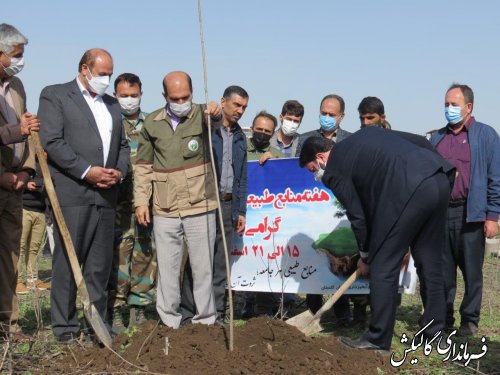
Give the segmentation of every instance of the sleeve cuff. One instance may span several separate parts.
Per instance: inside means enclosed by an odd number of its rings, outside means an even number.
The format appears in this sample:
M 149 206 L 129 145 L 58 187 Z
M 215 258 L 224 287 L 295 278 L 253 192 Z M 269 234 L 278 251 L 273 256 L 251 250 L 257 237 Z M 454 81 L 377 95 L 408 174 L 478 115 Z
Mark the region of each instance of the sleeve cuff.
M 81 176 L 81 179 L 84 180 L 86 175 L 87 175 L 88 171 L 92 168 L 91 167 L 90 165 L 83 173 Z
M 369 254 L 368 252 L 359 251 L 360 257 L 363 258 L 367 258 Z
M 487 212 L 486 216 L 486 220 L 489 221 L 498 221 L 500 214 L 496 212 L 490 212 L 492 211 L 488 212 Z

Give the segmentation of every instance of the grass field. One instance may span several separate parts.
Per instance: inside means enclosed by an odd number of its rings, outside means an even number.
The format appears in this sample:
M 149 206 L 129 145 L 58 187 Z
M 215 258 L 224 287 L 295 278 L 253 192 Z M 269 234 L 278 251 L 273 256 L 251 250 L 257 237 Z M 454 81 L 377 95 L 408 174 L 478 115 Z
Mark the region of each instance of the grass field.
M 405 362 L 400 368 L 400 374 L 479 374 L 500 375 L 500 258 L 494 257 L 489 257 L 485 260 L 484 271 L 484 284 L 482 310 L 479 335 L 468 340 L 468 352 L 474 354 L 481 353 L 482 341 L 483 336 L 487 347 L 487 352 L 481 359 L 471 361 L 468 367 L 463 366 L 464 360 L 460 361 L 444 360 L 447 356 L 436 354 L 436 344 L 429 356 L 425 356 L 423 345 L 410 353 Z M 0 345 L 0 374 L 36 374 L 36 363 L 42 358 L 55 358 L 62 349 L 61 345 L 54 342 L 50 328 L 50 317 L 49 294 L 47 290 L 42 292 L 33 292 L 20 298 L 21 319 L 20 323 L 24 331 L 34 337 L 35 341 L 30 344 L 25 344 L 10 342 Z M 405 349 L 408 348 L 414 335 L 418 330 L 417 322 L 422 310 L 419 294 L 402 296 L 402 303 L 397 312 L 397 319 L 393 341 L 394 358 L 399 361 L 402 357 Z M 341 327 L 329 313 L 325 320 L 325 331 L 319 335 L 330 335 L 356 337 L 361 335 L 362 331 Z M 46 280 L 50 279 L 50 258 L 41 258 L 40 277 Z M 463 284 L 459 275 L 459 287 L 457 301 L 460 301 L 463 293 Z M 148 318 L 157 319 L 153 305 L 148 310 Z M 405 345 L 400 342 L 404 332 L 410 340 Z M 236 321 L 234 325 L 242 325 L 244 321 Z M 414 365 L 409 362 L 415 359 L 419 360 Z M 300 306 L 293 313 L 301 312 Z M 459 323 L 459 316 L 457 312 L 456 317 Z M 464 343 L 464 339 L 456 339 Z M 460 304 L 456 303 L 457 310 Z M 238 305 L 235 310 L 242 306 Z M 446 346 L 443 341 L 442 347 Z

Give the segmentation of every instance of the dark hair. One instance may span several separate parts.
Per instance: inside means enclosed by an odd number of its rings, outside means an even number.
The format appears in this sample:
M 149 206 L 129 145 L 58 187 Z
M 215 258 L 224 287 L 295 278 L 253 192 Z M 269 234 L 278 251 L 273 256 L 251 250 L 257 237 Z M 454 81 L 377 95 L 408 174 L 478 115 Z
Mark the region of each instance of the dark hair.
M 316 154 L 320 152 L 326 152 L 331 150 L 334 146 L 335 142 L 329 139 L 322 137 L 314 136 L 307 139 L 302 146 L 299 159 L 299 164 L 302 169 L 307 163 L 316 160 Z
M 469 86 L 462 84 L 457 83 L 453 83 L 448 89 L 447 92 L 448 92 L 453 89 L 458 88 L 460 89 L 464 97 L 466 104 L 469 103 L 474 104 L 474 96 L 473 91 Z
M 114 88 L 115 92 L 116 92 L 118 85 L 122 82 L 127 82 L 130 86 L 138 84 L 140 89 L 142 92 L 142 83 L 139 77 L 136 75 L 132 73 L 122 73 L 124 74 L 121 74 L 115 79 L 114 84 Z
M 103 53 L 107 54 L 112 60 L 112 58 L 111 54 L 107 51 L 103 49 L 99 48 L 94 48 L 87 50 L 83 55 L 79 62 L 78 68 L 78 72 L 81 72 L 83 64 L 84 64 L 92 68 L 96 60 L 100 53 Z
M 284 104 L 282 108 L 281 115 L 283 116 L 287 115 L 287 114 L 292 116 L 303 117 L 304 115 L 304 106 L 299 102 L 295 100 L 287 100 Z
M 363 98 L 358 107 L 358 112 L 361 114 L 375 113 L 379 115 L 384 115 L 385 111 L 383 103 L 379 98 L 370 96 L 368 97 Z
M 241 87 L 236 85 L 233 85 L 228 87 L 224 90 L 223 97 L 223 98 L 228 99 L 235 95 L 239 96 L 245 99 L 250 97 L 249 96 L 246 90 Z
M 341 114 L 344 114 L 345 110 L 345 103 L 343 99 L 343 98 L 338 95 L 334 94 L 329 94 L 331 95 L 327 95 L 321 100 L 320 107 L 321 109 L 321 107 L 324 102 L 325 101 L 331 99 L 335 99 L 339 102 Z
M 277 125 L 277 121 L 276 117 L 269 113 L 264 110 L 262 110 L 255 116 L 252 122 L 252 128 L 253 128 L 255 120 L 260 117 L 264 117 L 272 121 L 274 125 L 274 130 L 276 129 Z
M 191 93 L 193 92 L 192 80 L 188 73 L 183 72 L 181 73 L 185 74 L 186 78 L 187 79 L 189 88 Z M 165 96 L 166 95 L 168 95 L 167 88 L 165 82 L 165 78 L 162 83 Z

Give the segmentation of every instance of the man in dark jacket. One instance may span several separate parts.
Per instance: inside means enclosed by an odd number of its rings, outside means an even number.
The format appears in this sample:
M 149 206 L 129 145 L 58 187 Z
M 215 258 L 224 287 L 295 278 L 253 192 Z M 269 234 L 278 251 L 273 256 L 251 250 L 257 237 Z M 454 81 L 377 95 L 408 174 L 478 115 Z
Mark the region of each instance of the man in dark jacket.
M 212 131 L 212 140 L 218 180 L 220 204 L 223 221 L 223 228 L 221 227 L 217 216 L 216 234 L 213 269 L 213 281 L 215 304 L 217 311 L 217 324 L 223 324 L 225 315 L 227 297 L 226 292 L 226 265 L 222 234 L 222 230 L 224 231 L 228 252 L 231 248 L 233 230 L 240 234 L 244 230 L 246 221 L 247 181 L 247 140 L 238 122 L 243 115 L 247 107 L 249 99 L 248 93 L 242 88 L 238 86 L 229 86 L 224 92 L 221 101 L 223 113 L 223 127 Z M 195 314 L 195 307 L 193 295 L 191 269 L 187 263 L 183 281 L 181 301 L 182 323 L 187 324 Z
M 348 347 L 389 350 L 394 329 L 400 268 L 407 248 L 411 247 L 418 273 L 425 289 L 424 313 L 419 322 L 421 327 L 426 327 L 423 334 L 432 336 L 444 327 L 445 307 L 441 262 L 446 212 L 450 185 L 449 175 L 454 171 L 453 167 L 437 154 L 423 137 L 401 132 L 389 131 L 375 127 L 370 127 L 358 131 L 334 147 L 332 141 L 315 137 L 305 141 L 300 157 L 300 165 L 312 172 L 325 169 L 322 181 L 334 194 L 345 208 L 358 243 L 361 258 L 358 265 L 363 276 L 369 275 L 370 284 L 371 318 L 369 329 L 359 340 L 341 339 Z

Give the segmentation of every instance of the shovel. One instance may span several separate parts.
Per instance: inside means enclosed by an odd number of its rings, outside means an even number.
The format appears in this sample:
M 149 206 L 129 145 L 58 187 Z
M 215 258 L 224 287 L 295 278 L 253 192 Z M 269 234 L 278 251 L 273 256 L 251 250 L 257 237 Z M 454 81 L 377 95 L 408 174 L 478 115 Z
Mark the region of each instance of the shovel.
M 87 320 L 91 325 L 98 338 L 106 347 L 111 348 L 112 340 L 110 335 L 103 321 L 95 307 L 91 302 L 86 284 L 83 278 L 80 265 L 78 261 L 72 241 L 56 195 L 50 173 L 40 141 L 38 133 L 32 133 L 31 135 L 43 176 L 44 183 L 60 232 L 69 259 L 73 274 L 84 308 L 84 314 Z
M 320 332 L 324 329 L 320 323 L 321 316 L 332 307 L 335 303 L 347 290 L 355 282 L 359 275 L 359 269 L 354 272 L 314 315 L 308 310 L 289 319 L 285 322 L 297 328 L 307 336 Z

